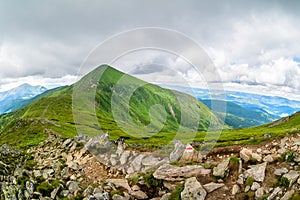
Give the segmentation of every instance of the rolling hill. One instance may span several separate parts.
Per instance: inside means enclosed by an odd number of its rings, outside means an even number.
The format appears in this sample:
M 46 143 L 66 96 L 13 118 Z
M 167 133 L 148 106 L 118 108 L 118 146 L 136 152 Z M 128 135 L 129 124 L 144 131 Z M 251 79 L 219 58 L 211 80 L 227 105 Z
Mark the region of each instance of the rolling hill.
M 203 104 L 193 97 L 184 93 L 163 88 L 140 80 L 108 66 L 100 66 L 88 74 L 79 81 L 73 85 L 54 89 L 48 91 L 42 95 L 36 97 L 35 101 L 27 106 L 16 111 L 6 114 L 0 116 L 0 144 L 4 143 L 8 143 L 21 148 L 28 146 L 35 145 L 47 137 L 47 132 L 52 131 L 60 133 L 64 137 L 70 137 L 76 135 L 78 131 L 83 134 L 94 136 L 101 133 L 100 128 L 103 132 L 109 131 L 112 139 L 116 139 L 120 137 L 126 137 L 128 142 L 137 143 L 147 143 L 159 146 L 168 143 L 174 138 L 178 131 L 183 133 L 197 131 L 206 131 L 212 127 L 220 129 L 223 126 L 220 120 Z M 121 117 L 127 112 L 128 116 L 124 117 L 123 121 L 117 121 L 115 117 Z M 76 97 L 78 104 L 72 102 Z M 127 96 L 131 89 L 132 95 Z M 93 98 L 89 95 L 95 92 Z M 117 98 L 117 101 L 112 101 L 112 98 Z M 73 91 L 80 91 L 74 95 Z M 103 75 L 99 80 L 99 74 Z M 141 130 L 145 131 L 141 135 Z M 92 119 L 96 119 L 96 123 Z M 125 127 L 127 131 L 123 131 Z

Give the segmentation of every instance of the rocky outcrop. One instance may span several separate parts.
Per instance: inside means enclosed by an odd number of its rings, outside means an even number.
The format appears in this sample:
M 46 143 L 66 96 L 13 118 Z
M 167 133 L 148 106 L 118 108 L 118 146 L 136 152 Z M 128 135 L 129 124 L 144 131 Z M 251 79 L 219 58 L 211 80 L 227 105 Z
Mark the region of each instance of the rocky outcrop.
M 188 177 L 198 176 L 199 175 L 209 175 L 211 171 L 210 169 L 205 169 L 204 167 L 195 165 L 189 166 L 179 167 L 168 164 L 164 164 L 156 170 L 153 174 L 154 178 L 169 181 L 181 181 Z
M 249 146 L 239 149 L 233 153 L 211 154 L 206 158 L 189 145 L 184 145 L 178 141 L 174 141 L 174 149 L 169 151 L 170 155 L 159 156 L 149 152 L 141 152 L 126 149 L 126 145 L 121 141 L 109 141 L 108 134 L 96 137 L 96 141 L 79 136 L 65 140 L 54 134 L 50 134 L 49 138 L 38 146 L 30 148 L 25 152 L 15 150 L 7 145 L 0 146 L 0 199 L 82 199 L 86 200 L 99 199 L 121 199 L 125 200 L 136 199 L 170 199 L 174 198 L 189 199 L 205 199 L 209 200 L 220 199 L 269 199 L 267 200 L 278 199 L 286 200 L 291 198 L 298 199 L 296 194 L 300 189 L 299 166 L 300 152 L 300 135 L 296 134 L 285 138 L 280 141 L 272 141 L 266 144 L 254 147 Z

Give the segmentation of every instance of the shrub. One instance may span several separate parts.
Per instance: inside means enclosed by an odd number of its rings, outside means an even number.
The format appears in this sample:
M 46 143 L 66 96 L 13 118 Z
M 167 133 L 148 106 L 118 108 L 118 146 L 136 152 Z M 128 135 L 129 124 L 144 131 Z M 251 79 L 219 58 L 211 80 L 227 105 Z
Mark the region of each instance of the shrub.
M 27 160 L 25 164 L 24 163 L 24 168 L 28 170 L 32 170 L 37 164 L 38 163 L 33 160 Z
M 257 160 L 254 158 L 250 158 L 249 163 L 250 164 L 252 165 L 257 164 Z
M 43 196 L 47 196 L 49 197 L 51 193 L 54 189 L 53 186 L 48 183 L 48 182 L 45 181 L 43 182 L 37 187 L 37 191 L 43 195 Z
M 288 152 L 284 153 L 281 155 L 281 157 L 282 159 L 288 162 L 294 162 L 295 156 L 295 152 L 291 151 Z
M 239 160 L 241 160 L 239 158 L 235 156 L 231 156 L 229 160 L 231 164 L 239 164 Z
M 284 177 L 280 177 L 279 182 L 280 186 L 286 187 L 290 187 L 289 186 L 290 183 L 288 179 Z
M 253 182 L 254 182 L 254 178 L 248 177 L 245 182 L 246 185 L 248 186 L 252 186 Z
M 162 187 L 163 185 L 163 181 L 161 180 L 155 179 L 152 173 L 147 173 L 149 174 L 145 174 L 143 178 L 146 186 L 149 188 L 155 188 Z

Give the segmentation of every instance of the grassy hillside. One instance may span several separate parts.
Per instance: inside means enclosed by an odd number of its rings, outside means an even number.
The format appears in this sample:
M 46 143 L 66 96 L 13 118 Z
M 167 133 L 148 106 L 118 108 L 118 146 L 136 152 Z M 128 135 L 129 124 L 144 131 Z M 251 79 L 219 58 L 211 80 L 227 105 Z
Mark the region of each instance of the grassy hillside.
M 300 111 L 294 114 L 276 121 L 259 126 L 241 129 L 233 130 L 224 130 L 221 135 L 218 141 L 218 146 L 225 146 L 239 144 L 257 144 L 261 142 L 269 139 L 280 138 L 285 136 L 288 134 L 300 133 Z M 201 133 L 198 133 L 194 141 L 203 141 L 205 134 Z M 211 138 L 214 139 L 214 134 L 213 132 L 209 134 Z
M 64 137 L 69 137 L 77 134 L 76 126 L 79 130 L 79 133 L 87 134 L 91 136 L 101 133 L 100 128 L 104 131 L 109 131 L 113 140 L 122 136 L 127 138 L 129 143 L 148 143 L 157 146 L 162 144 L 166 144 L 172 140 L 179 129 L 182 133 L 192 131 L 195 124 L 193 119 L 197 119 L 197 115 L 200 115 L 199 125 L 196 131 L 206 131 L 211 122 L 219 127 L 219 120 L 206 106 L 187 94 L 165 89 L 155 85 L 147 83 L 107 66 L 101 66 L 88 74 L 75 84 L 71 86 L 59 88 L 49 91 L 41 96 L 37 97 L 35 101 L 26 107 L 11 113 L 0 116 L 0 145 L 3 143 L 8 143 L 21 148 L 32 145 L 36 145 L 47 137 L 47 132 L 52 131 L 58 132 Z M 128 94 L 128 88 L 134 89 L 133 93 L 129 99 L 129 112 L 130 118 L 124 117 L 124 126 L 130 131 L 130 135 L 123 129 L 118 128 L 123 125 L 116 121 L 111 109 L 111 102 L 114 88 L 120 80 L 124 80 L 116 89 L 115 96 L 122 96 L 113 107 L 115 113 L 124 113 L 127 103 L 125 98 Z M 161 105 L 160 109 L 154 110 L 155 119 L 151 118 L 151 107 L 157 104 Z M 141 134 L 139 127 L 146 127 L 151 126 L 146 133 Z M 72 98 L 76 98 L 81 103 L 72 105 Z M 74 89 L 80 92 L 72 96 Z M 159 129 L 162 129 L 155 135 L 155 131 Z M 100 80 L 98 74 L 103 73 Z M 89 98 L 95 93 L 95 98 Z M 73 116 L 81 120 L 74 120 Z M 135 87 L 141 85 L 136 90 Z M 160 111 L 165 109 L 165 113 Z M 182 121 L 181 118 L 187 119 Z M 97 119 L 96 123 L 93 119 Z

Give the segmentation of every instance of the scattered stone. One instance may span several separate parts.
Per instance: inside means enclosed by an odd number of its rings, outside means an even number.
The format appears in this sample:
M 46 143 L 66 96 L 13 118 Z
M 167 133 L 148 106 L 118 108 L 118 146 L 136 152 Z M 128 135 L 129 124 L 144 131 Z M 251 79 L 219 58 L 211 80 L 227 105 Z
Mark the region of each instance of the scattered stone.
M 185 149 L 185 147 L 180 141 L 176 140 L 174 140 L 174 149 L 170 154 L 170 162 L 175 162 L 179 160 L 182 156 Z
M 131 189 L 128 183 L 127 179 L 108 179 L 105 181 L 109 184 L 107 185 L 111 185 L 111 184 L 117 188 L 122 188 L 128 190 L 126 191 L 131 191 Z
M 248 162 L 252 156 L 252 151 L 248 149 L 244 148 L 240 151 L 240 158 L 244 160 L 246 162 Z
M 112 200 L 124 200 L 125 198 L 123 196 L 116 194 L 115 193 L 112 197 Z
M 95 193 L 94 196 L 93 194 L 91 199 L 93 200 L 93 198 L 97 200 L 109 200 L 109 194 L 106 192 L 102 193 Z
M 288 169 L 286 168 L 279 168 L 281 169 L 276 169 L 274 172 L 274 173 L 276 176 L 280 176 L 287 173 L 288 171 Z
M 70 193 L 74 193 L 78 191 L 80 189 L 78 183 L 75 181 L 69 181 L 68 183 L 67 181 L 67 186 Z
M 252 158 L 253 158 L 259 162 L 261 162 L 262 158 L 262 156 L 256 153 L 253 153 L 251 154 Z
M 291 190 L 287 192 L 286 192 L 282 198 L 279 200 L 287 200 L 291 199 L 291 198 L 295 192 L 295 190 Z
M 83 194 L 82 192 L 83 196 L 87 197 L 88 196 L 93 194 L 94 188 L 92 186 L 88 186 L 83 192 Z
M 268 155 L 264 157 L 263 160 L 265 162 L 266 162 L 270 163 L 274 161 L 273 157 L 270 155 Z
M 62 145 L 61 147 L 62 149 L 66 148 L 66 146 L 70 144 L 72 140 L 70 137 L 69 139 L 65 140 Z
M 260 189 L 260 184 L 256 182 L 253 182 L 252 187 L 251 185 L 251 190 L 254 191 L 256 191 L 259 187 Z
M 242 185 L 244 184 L 244 178 L 245 180 L 244 175 L 245 174 L 239 174 L 237 182 L 237 184 Z
M 180 182 L 172 182 L 164 181 L 163 183 L 164 187 L 168 189 L 169 191 L 173 191 L 174 189 L 175 191 L 176 187 L 177 189 L 180 184 Z
M 240 188 L 236 183 L 234 186 L 233 184 L 232 191 L 232 195 L 235 195 L 240 192 Z
M 58 193 L 61 188 L 61 186 L 60 184 L 57 188 L 52 191 L 50 195 L 51 199 L 55 199 Z
M 227 160 L 223 161 L 217 165 L 217 166 L 213 168 L 213 175 L 218 177 L 222 177 L 222 179 L 225 175 L 226 170 L 228 169 L 229 159 L 225 159 Z
M 283 177 L 288 179 L 289 181 L 289 187 L 290 187 L 295 183 L 299 176 L 299 172 L 294 170 L 290 170 L 287 174 L 283 175 Z
M 134 171 L 139 172 L 141 170 L 142 166 L 142 161 L 145 156 L 146 155 L 141 154 L 137 156 L 136 156 L 134 160 L 132 161 L 131 166 L 133 167 Z
M 192 199 L 199 200 L 204 200 L 207 194 L 207 193 L 200 183 L 200 181 L 199 183 L 195 177 L 191 177 L 193 178 L 188 178 L 185 182 L 184 189 L 181 193 L 181 199 L 184 200 L 188 200 Z
M 141 188 L 137 185 L 133 185 L 135 186 L 132 186 L 131 190 L 135 191 L 139 191 L 140 189 Z
M 272 193 L 267 199 L 267 200 L 271 200 L 275 198 L 277 194 L 278 194 L 283 191 L 282 190 L 280 187 L 276 187 Z
M 161 200 L 172 200 L 170 199 L 171 197 L 171 193 L 167 193 L 163 195 L 160 199 Z
M 120 164 L 123 165 L 127 163 L 128 159 L 129 158 L 131 154 L 130 151 L 124 151 L 121 156 L 120 159 Z
M 142 191 L 138 190 L 140 191 L 134 191 L 130 192 L 130 196 L 131 194 L 134 198 L 139 199 L 148 199 L 148 198 L 147 194 Z
M 35 178 L 43 176 L 42 175 L 40 170 L 39 170 L 33 170 L 33 174 Z
M 245 188 L 245 192 L 247 193 L 251 188 L 248 184 Z
M 223 183 L 216 183 L 212 182 L 204 185 L 203 184 L 204 189 L 209 193 L 218 189 L 226 185 Z
M 263 182 L 265 177 L 265 171 L 267 163 L 265 161 L 265 163 L 254 165 L 249 165 L 250 169 L 246 170 L 245 173 L 245 177 L 247 178 L 249 177 L 254 178 L 255 181 L 259 182 Z
M 31 181 L 26 181 L 26 185 L 25 183 L 26 189 L 31 196 L 34 192 L 35 187 L 34 189 L 34 183 Z
M 258 188 L 255 193 L 255 198 L 258 199 L 264 195 L 264 188 L 262 187 L 260 188 Z

